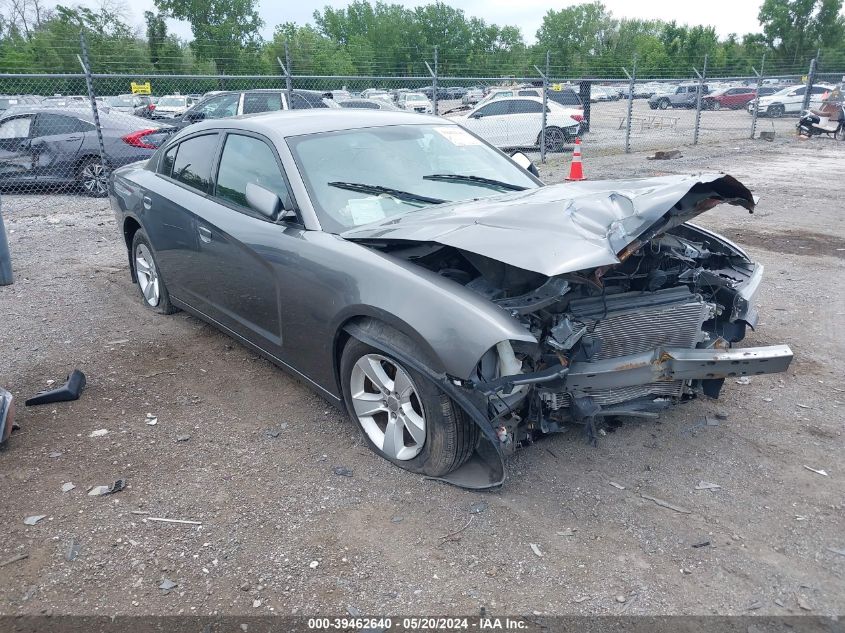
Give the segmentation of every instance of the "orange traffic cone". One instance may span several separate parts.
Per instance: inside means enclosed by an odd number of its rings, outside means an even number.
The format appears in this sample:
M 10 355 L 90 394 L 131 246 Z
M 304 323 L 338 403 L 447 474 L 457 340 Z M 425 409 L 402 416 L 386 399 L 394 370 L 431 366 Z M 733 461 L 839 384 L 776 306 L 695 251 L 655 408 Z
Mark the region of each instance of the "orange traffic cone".
M 568 181 L 578 181 L 585 180 L 582 167 L 581 148 L 581 143 L 580 138 L 576 138 L 574 150 L 570 167 L 569 176 L 565 179 Z

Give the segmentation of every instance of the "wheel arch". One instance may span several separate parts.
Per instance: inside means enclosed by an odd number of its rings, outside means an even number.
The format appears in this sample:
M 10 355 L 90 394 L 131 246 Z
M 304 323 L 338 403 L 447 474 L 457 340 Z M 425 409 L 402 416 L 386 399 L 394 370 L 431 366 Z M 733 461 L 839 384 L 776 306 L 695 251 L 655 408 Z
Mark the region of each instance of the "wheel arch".
M 133 283 L 137 283 L 137 279 L 132 252 L 132 245 L 136 232 L 142 228 L 140 222 L 132 216 L 127 216 L 124 220 L 122 230 L 127 250 L 131 278 Z
M 364 331 L 374 338 L 378 338 L 386 332 L 393 334 L 391 343 L 395 345 L 402 342 L 403 337 L 414 343 L 422 350 L 425 357 L 419 360 L 435 373 L 444 373 L 443 363 L 432 347 L 418 331 L 409 324 L 395 316 L 373 308 L 361 311 L 356 314 L 348 315 L 336 329 L 333 339 L 332 348 L 332 372 L 338 394 L 343 394 L 342 381 L 340 374 L 340 362 L 343 351 L 350 338 L 355 338 L 354 334 L 356 330 Z

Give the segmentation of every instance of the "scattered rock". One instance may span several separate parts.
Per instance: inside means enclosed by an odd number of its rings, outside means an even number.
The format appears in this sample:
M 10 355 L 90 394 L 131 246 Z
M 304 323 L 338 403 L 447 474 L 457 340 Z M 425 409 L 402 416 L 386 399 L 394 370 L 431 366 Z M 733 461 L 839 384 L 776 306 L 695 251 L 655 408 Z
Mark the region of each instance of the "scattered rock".
M 340 476 L 347 477 L 352 477 L 354 472 L 350 469 L 342 466 L 335 466 L 333 469 L 333 473 Z
M 646 157 L 647 160 L 667 160 L 679 158 L 683 157 L 679 150 L 669 150 L 667 151 L 657 151 L 651 156 Z
M 24 524 L 30 526 L 35 525 L 48 515 L 33 515 L 25 518 L 24 520 Z
M 621 603 L 625 603 L 627 599 L 626 600 L 626 596 L 620 594 L 616 596 L 616 602 Z
M 124 479 L 119 479 L 109 486 L 101 485 L 92 487 L 88 492 L 88 496 L 102 496 L 116 493 L 124 489 L 126 484 Z
M 316 569 L 319 565 L 319 562 L 316 560 L 314 560 L 309 563 L 309 567 L 312 569 Z
M 252 604 L 253 608 L 257 608 L 261 607 L 262 603 L 263 602 L 259 599 L 255 599 Z
M 246 592 L 250 590 L 251 588 L 251 583 L 248 581 L 246 581 L 240 585 L 240 590 Z
M 52 451 L 54 452 L 50 452 L 48 455 L 49 458 L 57 458 L 61 456 L 62 454 L 63 453 L 56 451 Z
M 529 544 L 534 554 L 538 557 L 543 557 L 543 554 L 537 544 L 531 543 Z
M 77 486 L 71 482 L 67 482 L 62 484 L 61 488 L 62 492 L 68 492 L 72 490 Z
M 489 504 L 486 500 L 482 500 L 474 503 L 470 505 L 469 512 L 472 514 L 479 514 L 485 512 L 489 508 Z
M 391 522 L 395 524 L 401 523 L 403 521 L 403 517 L 401 516 L 395 516 L 391 518 Z
M 812 611 L 812 607 L 809 604 L 802 596 L 798 595 L 797 598 L 797 603 L 799 607 L 803 610 L 808 611 Z
M 566 537 L 570 537 L 575 535 L 576 529 L 572 528 L 574 529 L 566 529 L 561 531 L 557 531 L 556 534 L 557 536 Z
M 704 541 L 697 543 L 691 545 L 692 548 L 701 548 L 706 547 L 711 545 L 711 541 L 707 540 L 708 541 Z
M 81 543 L 77 542 L 73 537 L 69 542 L 65 552 L 65 556 L 66 560 L 71 561 L 75 560 L 78 556 L 81 550 Z
M 763 603 L 759 601 L 755 601 L 746 608 L 750 611 L 757 610 L 763 607 Z
M 702 480 L 695 486 L 695 490 L 714 490 L 721 489 L 721 486 L 717 484 L 708 482 Z
M 587 596 L 579 596 L 574 599 L 573 602 L 577 603 L 581 603 L 585 601 L 590 598 Z
M 751 384 L 751 379 L 747 376 L 741 376 L 735 380 L 735 383 L 741 385 L 746 385 Z
M 620 489 L 618 490 L 623 490 L 627 489 L 622 485 L 612 481 L 610 481 L 608 483 L 615 488 Z
M 361 617 L 363 615 L 361 611 L 357 608 L 351 605 L 347 607 L 347 613 L 351 616 L 355 618 Z
M 164 591 L 169 591 L 173 589 L 179 585 L 175 582 L 169 579 L 165 578 L 159 586 L 159 590 L 160 589 Z
M 821 469 L 816 469 L 811 467 L 807 465 L 802 466 L 808 470 L 815 473 L 826 477 L 829 476 L 827 472 L 825 470 Z
M 179 442 L 186 442 L 191 439 L 191 435 L 190 434 L 186 434 L 184 435 L 180 435 L 176 437 L 176 441 Z
M 100 437 L 107 435 L 109 431 L 106 429 L 99 429 L 93 431 L 89 433 L 89 437 L 91 438 Z
M 676 505 L 661 499 L 648 495 L 641 493 L 641 497 L 651 501 L 658 505 L 682 514 L 691 514 L 692 511 L 684 507 Z

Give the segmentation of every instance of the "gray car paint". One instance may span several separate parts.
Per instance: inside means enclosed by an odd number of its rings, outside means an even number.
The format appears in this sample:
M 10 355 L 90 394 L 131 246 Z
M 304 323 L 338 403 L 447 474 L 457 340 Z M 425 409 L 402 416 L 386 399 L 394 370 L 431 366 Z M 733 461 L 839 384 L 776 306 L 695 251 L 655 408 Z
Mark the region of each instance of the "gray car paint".
M 534 337 L 502 310 L 461 285 L 399 259 L 322 231 L 281 132 L 282 127 L 258 122 L 291 123 L 283 128 L 295 132 L 320 131 L 333 123 L 349 121 L 349 127 L 360 127 L 361 118 L 371 125 L 394 124 L 444 123 L 441 119 L 406 113 L 335 110 L 254 115 L 198 124 L 178 134 L 171 142 L 222 128 L 262 134 L 277 150 L 301 219 L 299 223 L 273 222 L 246 214 L 162 176 L 138 163 L 116 171 L 111 193 L 119 227 L 130 217 L 145 228 L 173 303 L 213 323 L 311 381 L 322 391 L 339 401 L 341 392 L 337 380 L 335 343 L 345 324 L 361 317 L 377 317 L 408 335 L 425 351 L 433 370 L 468 378 L 481 355 L 503 340 L 535 341 Z M 200 227 L 212 232 L 211 243 L 198 240 Z M 223 269 L 214 252 L 237 264 Z M 147 209 L 143 201 L 145 195 L 151 199 Z
M 346 231 L 342 236 L 354 240 L 396 240 L 438 243 L 492 258 L 517 267 L 550 276 L 619 263 L 618 254 L 666 214 L 675 215 L 675 220 L 666 227 L 685 221 L 706 210 L 695 204 L 702 196 L 691 193 L 697 188 L 708 197 L 711 191 L 721 191 L 725 202 L 753 209 L 753 199 L 747 189 L 730 176 L 712 174 L 697 176 L 673 176 L 615 181 L 586 181 L 560 184 L 483 199 L 436 206 Z
M 211 322 L 312 382 L 326 394 L 340 400 L 337 370 L 338 339 L 345 325 L 362 317 L 376 317 L 405 333 L 421 347 L 432 370 L 467 379 L 483 354 L 503 340 L 535 341 L 534 337 L 508 313 L 459 284 L 390 255 L 323 231 L 284 138 L 289 136 L 380 125 L 453 124 L 440 118 L 399 112 L 322 110 L 263 114 L 199 123 L 179 133 L 171 143 L 199 133 L 225 129 L 261 135 L 275 148 L 289 183 L 298 222 L 273 222 L 243 213 L 155 173 L 148 165 L 132 165 L 116 171 L 111 193 L 119 227 L 131 218 L 145 228 L 174 304 Z M 711 192 L 715 176 L 624 184 L 630 198 L 614 200 L 607 183 L 587 183 L 577 187 L 552 187 L 436 209 L 427 212 L 464 227 L 477 226 L 473 214 L 484 213 L 483 208 L 504 209 L 510 224 L 504 223 L 515 242 L 495 257 L 506 262 L 521 250 L 539 252 L 556 240 L 580 250 L 579 267 L 615 262 L 615 253 L 686 196 L 678 221 L 685 219 L 699 194 L 689 194 L 699 180 Z M 551 244 L 554 256 L 567 262 L 558 266 L 551 256 L 538 257 L 532 267 L 549 272 L 575 265 L 558 244 Z M 529 233 L 543 245 L 529 243 L 527 233 L 514 230 L 519 208 L 529 207 L 528 216 L 547 228 Z M 201 227 L 210 232 L 214 246 L 237 264 L 224 269 L 197 237 Z M 605 205 L 599 221 L 591 221 L 585 205 L 589 199 Z M 391 228 L 383 224 L 350 233 L 367 238 Z M 745 188 L 727 201 L 752 206 Z M 246 302 L 261 293 L 259 310 L 245 311 Z M 435 220 L 431 235 L 445 241 L 447 234 Z M 408 221 L 420 237 L 425 228 L 410 217 Z M 559 213 L 569 201 L 577 213 Z M 468 247 L 482 249 L 471 232 Z M 580 237 L 572 239 L 564 232 L 571 229 Z M 403 231 L 404 218 L 394 222 Z M 625 231 L 607 233 L 611 226 Z M 487 223 L 496 230 L 498 219 Z M 152 192 L 148 206 L 142 199 Z M 563 225 L 555 213 L 569 220 Z

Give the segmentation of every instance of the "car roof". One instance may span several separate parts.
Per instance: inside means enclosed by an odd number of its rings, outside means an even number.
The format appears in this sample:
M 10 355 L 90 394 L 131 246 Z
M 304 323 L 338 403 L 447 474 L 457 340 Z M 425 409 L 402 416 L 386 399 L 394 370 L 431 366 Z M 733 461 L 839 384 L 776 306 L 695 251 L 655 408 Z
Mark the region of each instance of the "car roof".
M 206 129 L 224 129 L 249 131 L 280 139 L 302 135 L 370 127 L 379 127 L 395 125 L 417 125 L 424 124 L 445 126 L 457 124 L 451 121 L 431 115 L 407 112 L 400 110 L 338 109 L 315 108 L 313 109 L 276 111 L 244 115 L 221 119 L 210 119 L 193 124 L 185 128 L 185 133 L 189 134 Z

